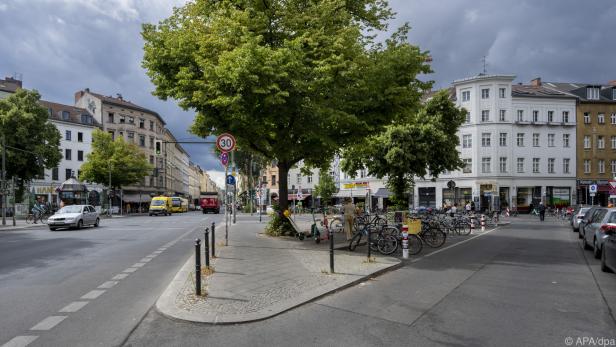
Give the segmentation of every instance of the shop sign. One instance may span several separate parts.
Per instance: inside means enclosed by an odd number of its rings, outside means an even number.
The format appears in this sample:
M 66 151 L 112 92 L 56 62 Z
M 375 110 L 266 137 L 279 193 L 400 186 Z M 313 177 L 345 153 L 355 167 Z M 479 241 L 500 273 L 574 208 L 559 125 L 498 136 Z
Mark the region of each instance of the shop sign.
M 52 186 L 38 186 L 36 187 L 35 188 L 35 194 L 55 194 L 56 192 L 56 187 Z
M 369 187 L 369 183 L 367 182 L 354 182 L 352 183 L 347 183 L 343 184 L 343 189 L 364 188 L 368 188 Z

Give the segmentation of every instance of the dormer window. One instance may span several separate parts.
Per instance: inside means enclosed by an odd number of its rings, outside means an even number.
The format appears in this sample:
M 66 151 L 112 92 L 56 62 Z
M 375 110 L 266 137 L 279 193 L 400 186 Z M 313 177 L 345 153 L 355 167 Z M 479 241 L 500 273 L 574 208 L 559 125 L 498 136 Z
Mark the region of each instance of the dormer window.
M 616 100 L 616 87 L 612 88 L 612 99 L 615 100 Z
M 70 116 L 70 113 L 67 111 L 62 111 L 62 119 L 65 120 L 69 120 Z
M 600 88 L 598 87 L 587 87 L 587 99 L 592 100 L 599 100 L 600 90 Z
M 81 114 L 81 122 L 84 124 L 92 124 L 92 120 L 91 116 L 87 114 L 83 114 L 82 116 Z

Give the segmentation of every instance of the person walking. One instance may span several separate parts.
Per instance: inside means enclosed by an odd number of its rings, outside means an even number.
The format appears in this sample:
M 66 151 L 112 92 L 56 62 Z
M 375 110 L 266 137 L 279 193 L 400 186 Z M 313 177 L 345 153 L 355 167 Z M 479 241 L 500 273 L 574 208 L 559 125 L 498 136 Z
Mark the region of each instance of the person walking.
M 540 220 L 543 221 L 544 221 L 545 217 L 545 210 L 546 210 L 544 205 L 543 202 L 540 202 L 539 207 L 539 212 Z
M 354 204 L 353 204 L 351 199 L 347 198 L 345 201 L 345 204 L 343 208 L 344 220 L 344 228 L 347 238 L 347 240 L 350 240 L 352 236 L 352 232 L 354 221 L 356 210 Z

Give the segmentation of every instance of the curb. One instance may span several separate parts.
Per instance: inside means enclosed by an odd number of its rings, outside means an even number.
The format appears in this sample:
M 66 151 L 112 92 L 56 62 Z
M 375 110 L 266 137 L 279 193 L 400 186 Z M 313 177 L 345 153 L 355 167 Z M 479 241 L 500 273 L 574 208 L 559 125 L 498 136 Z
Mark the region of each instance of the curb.
M 299 300 L 289 303 L 289 305 L 279 309 L 273 309 L 269 312 L 264 312 L 235 315 L 229 315 L 233 317 L 222 318 L 216 315 L 191 314 L 191 312 L 177 308 L 175 304 L 178 289 L 183 287 L 188 276 L 192 275 L 194 264 L 194 256 L 191 256 L 178 272 L 163 293 L 157 300 L 155 305 L 156 311 L 164 316 L 173 320 L 190 322 L 207 325 L 222 325 L 246 323 L 261 321 L 274 317 L 303 305 L 314 301 L 326 296 L 343 290 L 375 277 L 382 275 L 390 271 L 396 270 L 406 265 L 406 264 L 398 259 L 387 257 L 396 261 L 396 263 L 367 275 L 359 277 L 349 282 L 315 295 L 298 296 Z

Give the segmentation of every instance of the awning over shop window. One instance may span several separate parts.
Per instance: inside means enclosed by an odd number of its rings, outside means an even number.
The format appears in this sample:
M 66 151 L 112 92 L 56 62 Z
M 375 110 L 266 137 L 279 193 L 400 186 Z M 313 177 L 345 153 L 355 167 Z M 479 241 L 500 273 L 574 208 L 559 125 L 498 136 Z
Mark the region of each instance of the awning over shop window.
M 144 203 L 148 203 L 151 201 L 152 197 L 148 194 L 144 193 L 140 194 L 130 193 L 131 194 L 124 193 L 122 197 L 122 201 L 125 203 L 140 203 L 138 202 Z
M 392 196 L 392 193 L 386 188 L 379 188 L 375 194 L 374 193 L 373 197 L 382 198 L 388 198 Z
M 339 192 L 334 195 L 334 197 L 339 198 L 356 197 L 361 198 L 366 197 L 367 193 L 367 189 L 341 189 Z

